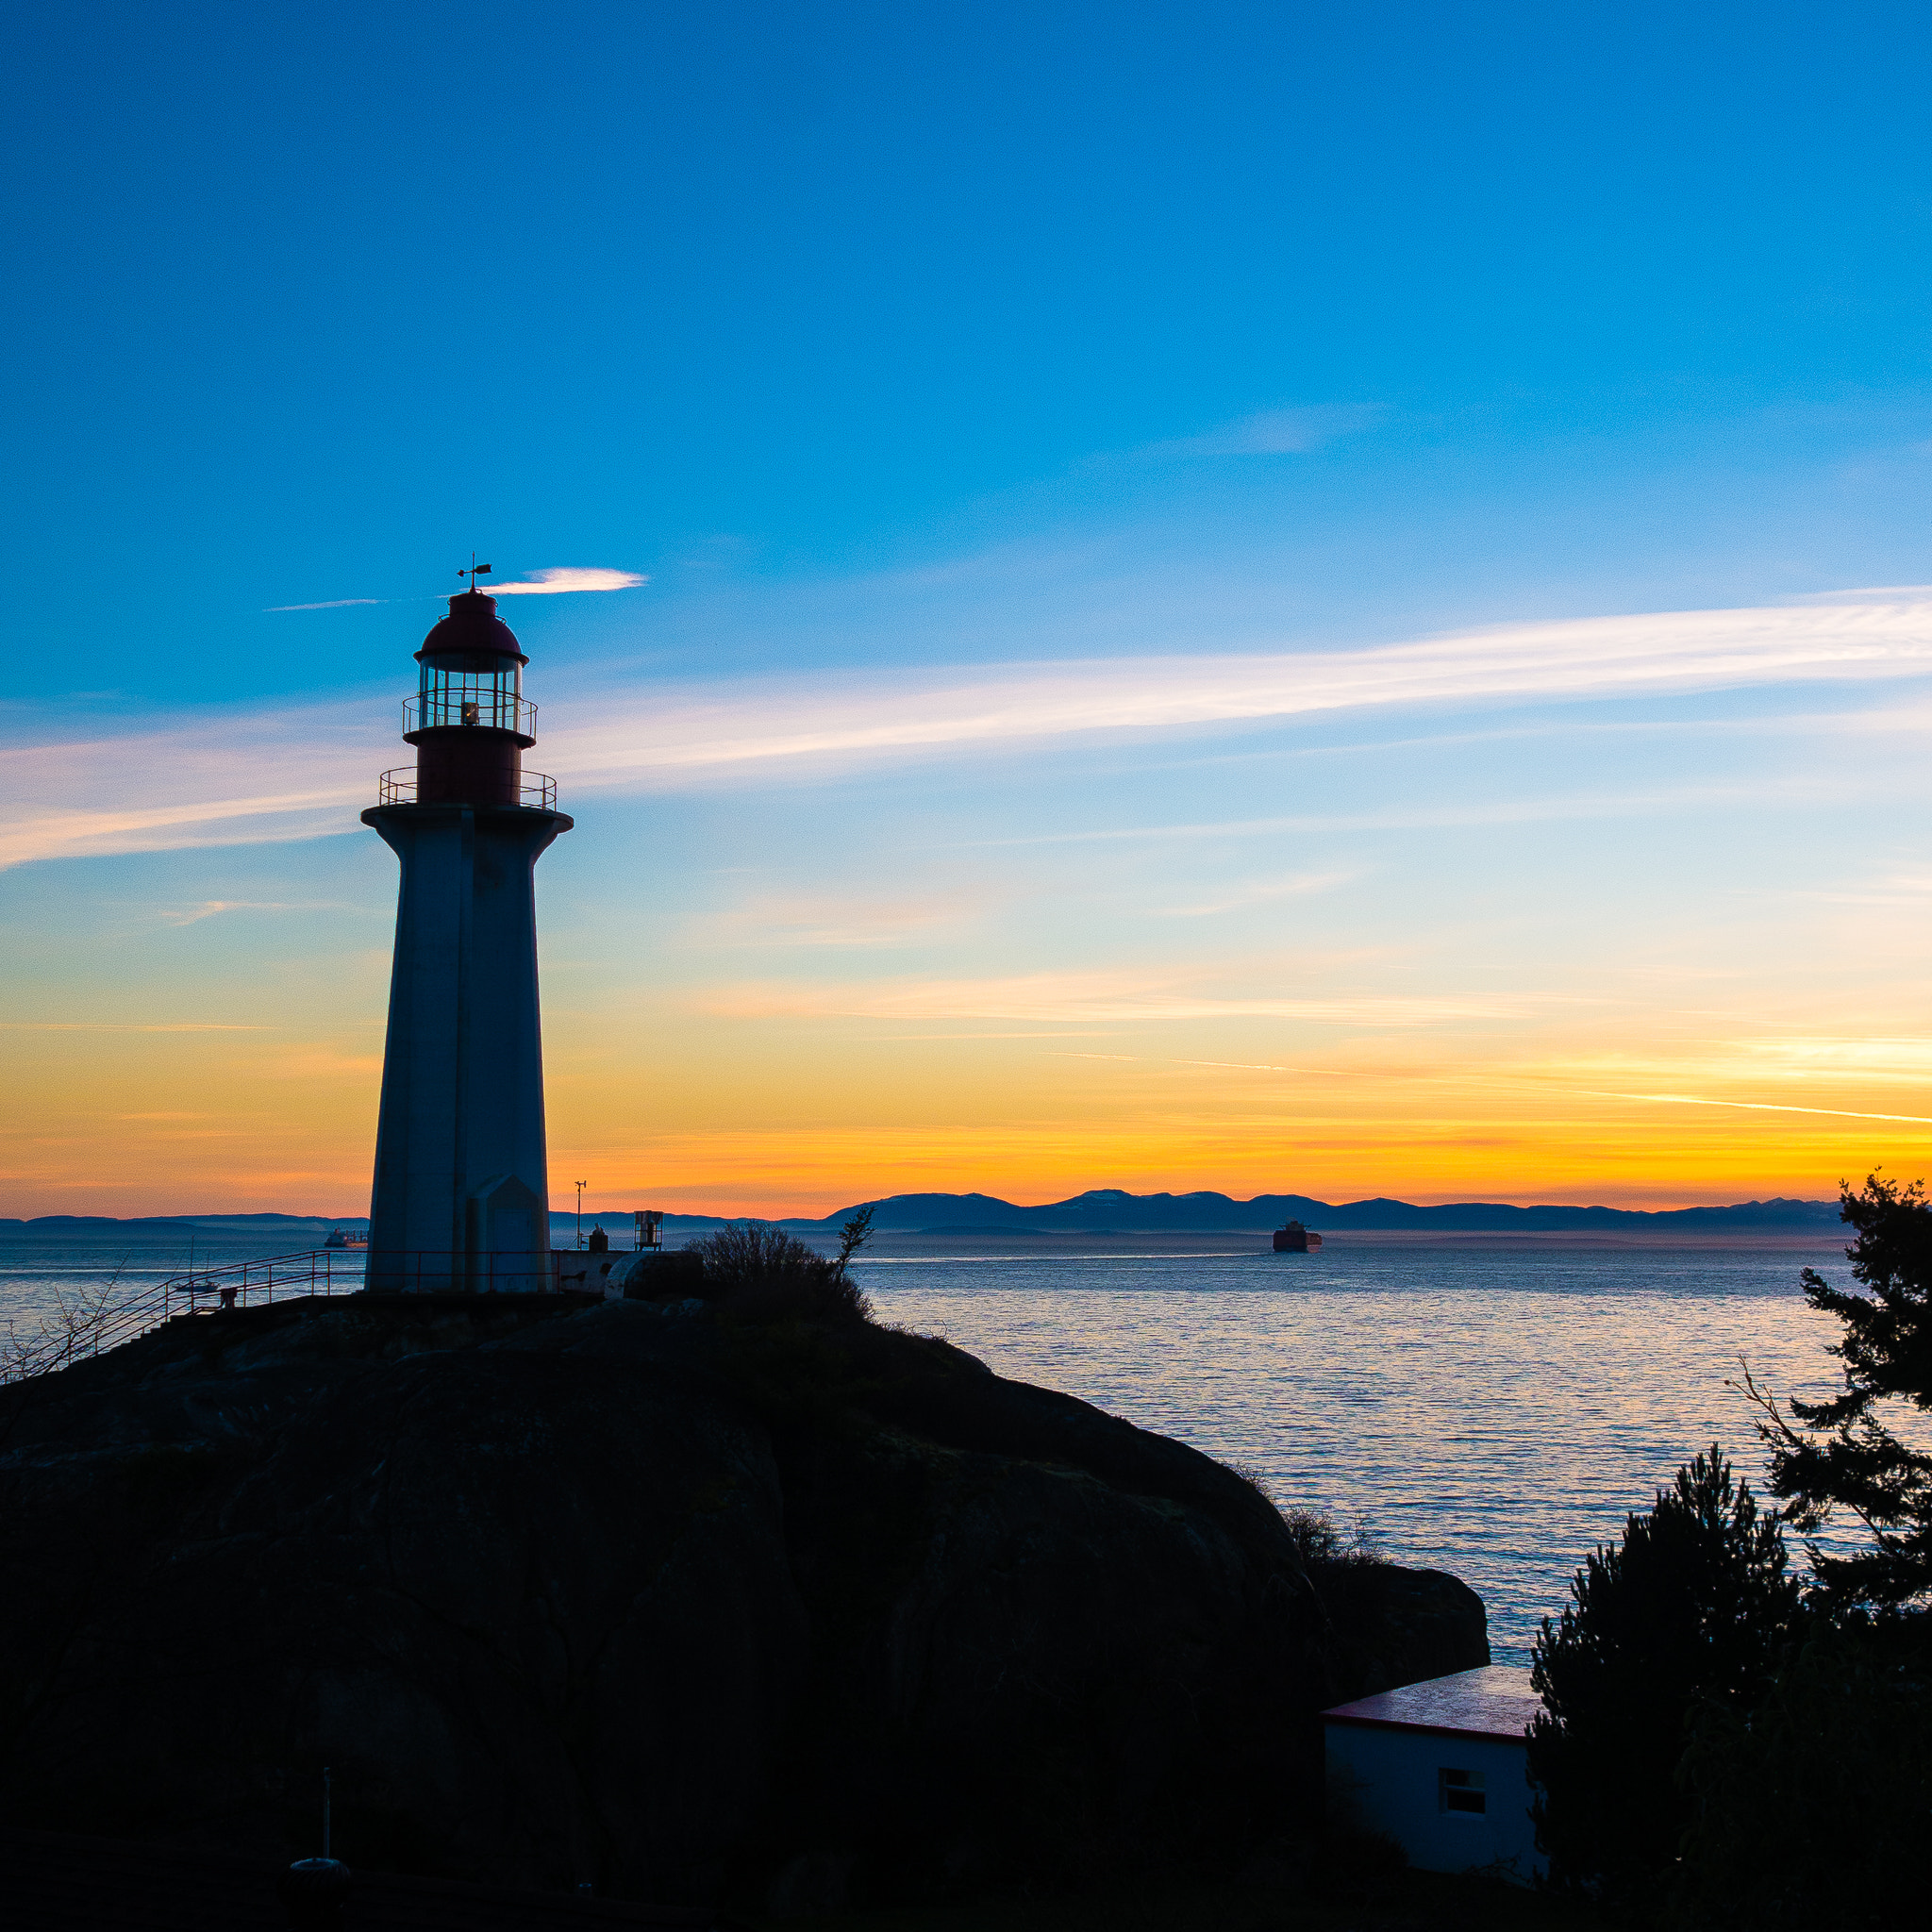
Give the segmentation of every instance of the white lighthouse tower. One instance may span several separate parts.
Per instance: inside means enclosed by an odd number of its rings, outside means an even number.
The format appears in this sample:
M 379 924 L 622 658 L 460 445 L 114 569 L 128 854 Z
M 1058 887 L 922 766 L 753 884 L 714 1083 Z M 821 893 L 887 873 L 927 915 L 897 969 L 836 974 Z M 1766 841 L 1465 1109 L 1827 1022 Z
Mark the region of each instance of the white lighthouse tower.
M 525 654 L 475 581 L 424 640 L 418 693 L 404 703 L 404 739 L 417 748 L 418 765 L 383 774 L 379 805 L 361 815 L 400 858 L 401 884 L 375 1157 L 367 1280 L 371 1291 L 535 1291 L 552 1287 L 534 891 L 534 862 L 574 821 L 555 809 L 554 781 L 522 770 L 522 753 L 533 744 L 536 708 L 521 694 Z

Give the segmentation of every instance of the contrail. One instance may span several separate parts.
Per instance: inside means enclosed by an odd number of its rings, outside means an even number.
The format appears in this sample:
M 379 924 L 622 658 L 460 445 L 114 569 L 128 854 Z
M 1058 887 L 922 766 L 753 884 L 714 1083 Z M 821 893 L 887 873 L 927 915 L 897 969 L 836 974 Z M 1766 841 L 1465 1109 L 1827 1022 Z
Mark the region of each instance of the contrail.
M 1750 1103 L 1671 1094 L 1632 1094 L 1595 1090 L 1570 1090 L 1582 1094 L 1628 1102 L 1699 1106 L 1752 1110 L 1762 1110 L 1924 1124 L 1932 1124 L 1932 1118 L 1917 1116 L 1767 1103 Z
M 1617 1092 L 1606 1090 L 1549 1089 L 1532 1081 L 1514 1084 L 1461 1080 L 1453 1074 L 1375 1074 L 1358 1070 L 1324 1069 L 1269 1063 L 1220 1062 L 1197 1059 L 1047 1050 L 1046 1057 L 1198 1066 L 1240 1070 L 1271 1071 L 1332 1077 L 1386 1078 L 1477 1088 L 1494 1091 L 1555 1091 L 1635 1104 L 1669 1104 L 1859 1119 L 1932 1125 L 1932 1117 L 1769 1103 L 1743 1102 L 1674 1094 Z
M 1130 1061 L 1140 1063 L 1190 1065 L 1234 1070 L 1271 1071 L 1332 1077 L 1374 1077 L 1353 1070 L 1324 1069 L 1270 1063 L 1237 1063 L 1188 1058 L 1073 1052 L 1064 1050 L 1045 1050 L 1047 1057 L 1074 1058 L 1105 1060 Z

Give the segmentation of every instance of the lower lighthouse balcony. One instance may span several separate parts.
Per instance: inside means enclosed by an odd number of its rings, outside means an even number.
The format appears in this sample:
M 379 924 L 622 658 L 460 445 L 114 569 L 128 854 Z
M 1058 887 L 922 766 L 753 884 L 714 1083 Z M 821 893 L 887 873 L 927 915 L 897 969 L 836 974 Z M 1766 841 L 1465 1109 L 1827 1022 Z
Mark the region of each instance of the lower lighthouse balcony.
M 378 787 L 378 804 L 383 807 L 426 803 L 477 803 L 549 812 L 557 810 L 557 784 L 554 776 L 527 771 L 517 774 L 508 783 L 514 787 L 514 796 L 501 796 L 499 788 L 492 788 L 493 796 L 475 801 L 436 798 L 424 799 L 420 794 L 420 770 L 414 766 L 391 769 L 380 775 Z

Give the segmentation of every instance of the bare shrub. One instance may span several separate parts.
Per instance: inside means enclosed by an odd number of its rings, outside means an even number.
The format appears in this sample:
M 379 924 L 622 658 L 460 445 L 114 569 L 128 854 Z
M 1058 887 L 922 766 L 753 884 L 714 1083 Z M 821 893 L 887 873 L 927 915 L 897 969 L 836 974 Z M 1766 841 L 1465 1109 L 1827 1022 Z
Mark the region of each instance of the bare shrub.
M 1377 1564 L 1385 1560 L 1365 1523 L 1359 1520 L 1348 1530 L 1341 1529 L 1327 1512 L 1297 1506 L 1284 1506 L 1274 1496 L 1265 1477 L 1249 1464 L 1229 1461 L 1225 1466 L 1275 1510 L 1287 1530 L 1297 1560 L 1304 1569 Z
M 754 1323 L 799 1319 L 839 1322 L 870 1321 L 871 1303 L 849 1276 L 850 1257 L 870 1238 L 871 1209 L 861 1209 L 842 1227 L 840 1256 L 824 1257 L 794 1236 L 774 1224 L 753 1221 L 734 1223 L 688 1245 L 704 1262 L 704 1295 L 729 1315 Z
M 1359 1521 L 1344 1531 L 1326 1512 L 1297 1507 L 1279 1509 L 1300 1561 L 1307 1566 L 1355 1566 L 1375 1564 L 1385 1560 L 1365 1523 Z
M 52 1309 L 41 1315 L 33 1328 L 24 1333 L 16 1323 L 9 1321 L 0 1346 L 0 1384 L 18 1382 L 55 1372 L 98 1351 L 103 1333 L 118 1310 L 120 1279 L 125 1260 L 101 1280 L 76 1287 L 56 1289 Z

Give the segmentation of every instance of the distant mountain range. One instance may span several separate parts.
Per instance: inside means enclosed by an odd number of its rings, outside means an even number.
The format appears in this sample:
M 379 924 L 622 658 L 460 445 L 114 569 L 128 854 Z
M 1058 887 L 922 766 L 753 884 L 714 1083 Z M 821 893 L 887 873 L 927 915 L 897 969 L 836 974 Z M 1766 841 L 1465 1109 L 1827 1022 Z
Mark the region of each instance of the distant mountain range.
M 1241 1232 L 1271 1229 L 1292 1218 L 1319 1230 L 1565 1232 L 1589 1230 L 1725 1231 L 1828 1227 L 1840 1224 L 1839 1201 L 1777 1200 L 1651 1212 L 1598 1207 L 1532 1206 L 1473 1202 L 1423 1207 L 1383 1197 L 1337 1205 L 1293 1194 L 1262 1195 L 1241 1202 L 1218 1192 L 1136 1195 L 1116 1190 L 1092 1190 L 1064 1201 L 1026 1208 L 981 1194 L 904 1194 L 875 1202 L 874 1225 L 881 1230 L 1041 1234 L 1059 1232 Z M 817 1222 L 787 1222 L 787 1225 L 834 1228 L 853 1211 L 849 1208 Z
M 881 1231 L 1024 1236 L 1061 1233 L 1225 1233 L 1267 1230 L 1294 1218 L 1320 1231 L 1517 1232 L 1526 1233 L 1600 1231 L 1712 1232 L 1828 1228 L 1840 1225 L 1839 1202 L 1783 1199 L 1657 1211 L 1585 1207 L 1467 1202 L 1426 1207 L 1381 1197 L 1338 1205 L 1293 1194 L 1262 1195 L 1241 1202 L 1215 1191 L 1139 1195 L 1105 1188 L 1041 1206 L 1021 1206 L 984 1194 L 916 1193 L 875 1200 L 874 1225 Z M 131 1218 L 54 1215 L 24 1221 L 0 1218 L 0 1229 L 42 1232 L 200 1227 L 291 1234 L 333 1226 L 363 1228 L 367 1218 L 251 1213 Z M 666 1214 L 666 1232 L 693 1233 L 722 1225 L 723 1216 Z M 779 1224 L 801 1232 L 834 1230 L 855 1210 L 849 1207 L 818 1220 L 791 1216 Z M 630 1234 L 630 1215 L 584 1215 L 586 1229 L 600 1221 L 623 1243 Z M 574 1211 L 552 1212 L 553 1239 L 575 1233 Z

